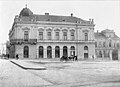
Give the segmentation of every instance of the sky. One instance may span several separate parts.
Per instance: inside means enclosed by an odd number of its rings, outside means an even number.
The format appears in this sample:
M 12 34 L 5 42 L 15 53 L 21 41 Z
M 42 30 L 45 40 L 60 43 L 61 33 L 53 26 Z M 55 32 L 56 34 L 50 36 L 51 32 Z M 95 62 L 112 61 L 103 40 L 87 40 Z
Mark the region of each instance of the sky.
M 89 20 L 89 18 L 90 18 L 94 19 L 95 27 L 95 33 L 98 29 L 100 31 L 105 29 L 109 29 L 114 30 L 116 34 L 120 37 L 120 1 L 118 0 L 95 0 L 97 1 L 93 0 L 60 0 L 54 1 L 56 0 L 49 0 L 40 1 L 36 0 L 36 1 L 25 0 L 19 1 L 21 0 L 6 0 L 2 1 L 0 0 L 0 43 L 5 43 L 8 39 L 9 41 L 9 37 L 8 35 L 13 23 L 15 15 L 19 15 L 20 12 L 25 6 L 27 3 L 27 7 L 35 14 L 43 14 L 48 13 L 52 15 L 57 15 L 70 16 L 70 15 L 72 12 L 74 17 L 75 16 L 81 18 L 85 20 Z

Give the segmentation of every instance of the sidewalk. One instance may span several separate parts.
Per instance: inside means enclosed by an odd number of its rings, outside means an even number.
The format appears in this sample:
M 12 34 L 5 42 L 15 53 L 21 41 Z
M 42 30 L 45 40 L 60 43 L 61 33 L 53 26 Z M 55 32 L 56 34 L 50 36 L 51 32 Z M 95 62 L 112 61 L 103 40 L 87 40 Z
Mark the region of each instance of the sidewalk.
M 28 63 L 22 60 L 11 60 L 9 61 L 24 69 L 28 69 L 39 70 L 46 70 L 46 68 L 41 66 L 36 65 L 31 63 Z

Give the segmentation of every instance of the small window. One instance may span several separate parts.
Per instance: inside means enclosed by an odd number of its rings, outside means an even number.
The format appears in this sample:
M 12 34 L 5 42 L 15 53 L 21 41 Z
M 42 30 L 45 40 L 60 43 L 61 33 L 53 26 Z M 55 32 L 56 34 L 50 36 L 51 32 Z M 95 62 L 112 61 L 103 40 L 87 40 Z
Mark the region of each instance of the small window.
M 46 33 L 48 34 L 48 40 L 51 40 L 51 32 Z
M 59 32 L 56 32 L 56 40 L 59 40 Z
M 67 40 L 67 32 L 63 32 L 63 39 L 66 40 Z
M 71 40 L 74 40 L 75 39 L 74 32 L 71 32 Z
M 85 41 L 88 41 L 88 33 L 85 33 Z
M 43 40 L 43 32 L 39 32 L 39 39 L 42 40 Z
M 84 50 L 88 50 L 88 46 L 86 46 L 85 45 Z

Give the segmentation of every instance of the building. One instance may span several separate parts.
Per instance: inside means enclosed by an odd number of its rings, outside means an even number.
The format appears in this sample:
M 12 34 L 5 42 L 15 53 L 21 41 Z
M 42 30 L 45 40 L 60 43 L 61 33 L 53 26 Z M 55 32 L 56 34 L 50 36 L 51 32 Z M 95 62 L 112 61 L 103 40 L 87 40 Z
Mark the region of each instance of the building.
M 96 32 L 95 35 L 95 39 L 96 43 L 95 41 L 95 48 L 97 60 L 98 59 L 110 60 L 108 59 L 112 60 L 118 60 L 120 55 L 120 51 L 119 53 L 120 49 L 120 39 L 116 34 L 115 36 L 115 32 L 112 30 L 107 29 L 105 30 L 104 30 L 100 32 Z
M 80 58 L 89 58 L 95 54 L 95 45 L 94 30 L 94 26 L 93 19 L 91 19 L 88 21 L 84 20 L 80 18 L 74 17 L 72 13 L 71 14 L 70 16 L 62 16 L 50 15 L 49 13 L 45 13 L 45 15 L 41 15 L 33 14 L 33 13 L 30 9 L 26 7 L 27 8 L 23 8 L 19 15 L 15 17 L 14 22 L 12 28 L 9 33 L 10 45 L 10 55 L 11 57 L 15 57 L 16 54 L 19 54 L 20 58 L 59 58 L 64 55 L 67 56 L 73 55 L 77 55 L 79 59 Z
M 102 37 L 98 33 L 94 33 L 94 27 L 95 25 L 93 19 L 85 20 L 82 19 L 74 16 L 71 12 L 71 15 L 69 16 L 64 16 L 50 15 L 49 13 L 45 13 L 45 15 L 32 14 L 34 13 L 28 8 L 26 7 L 22 9 L 19 15 L 15 16 L 14 21 L 12 28 L 9 33 L 9 37 L 10 43 L 9 49 L 10 57 L 15 57 L 16 54 L 18 54 L 20 58 L 32 58 L 36 59 L 43 58 L 59 58 L 64 55 L 65 56 L 77 55 L 79 59 L 91 59 L 96 58 L 100 55 L 97 54 L 100 49 L 101 49 L 101 52 L 104 52 L 102 48 L 96 47 L 95 48 L 95 43 L 98 43 L 101 39 Z M 104 32 L 105 31 L 101 32 L 104 33 Z M 104 57 L 103 55 L 102 58 Z

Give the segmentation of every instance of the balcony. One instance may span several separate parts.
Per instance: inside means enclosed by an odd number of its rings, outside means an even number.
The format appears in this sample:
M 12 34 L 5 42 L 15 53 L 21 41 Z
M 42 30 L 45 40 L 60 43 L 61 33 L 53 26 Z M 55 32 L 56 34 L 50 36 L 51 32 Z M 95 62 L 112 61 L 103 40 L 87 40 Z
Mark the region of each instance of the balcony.
M 89 41 L 81 40 L 50 40 L 46 39 L 40 40 L 38 38 L 37 42 L 49 42 L 47 43 L 51 42 L 54 43 L 55 42 L 62 43 L 62 42 L 75 43 L 95 43 L 95 41 L 93 40 L 87 40 Z
M 15 44 L 19 44 L 19 45 L 23 44 L 27 44 L 36 45 L 37 41 L 37 39 L 30 39 L 26 40 L 22 39 L 12 39 L 11 41 L 10 39 L 10 43 L 11 45 Z

